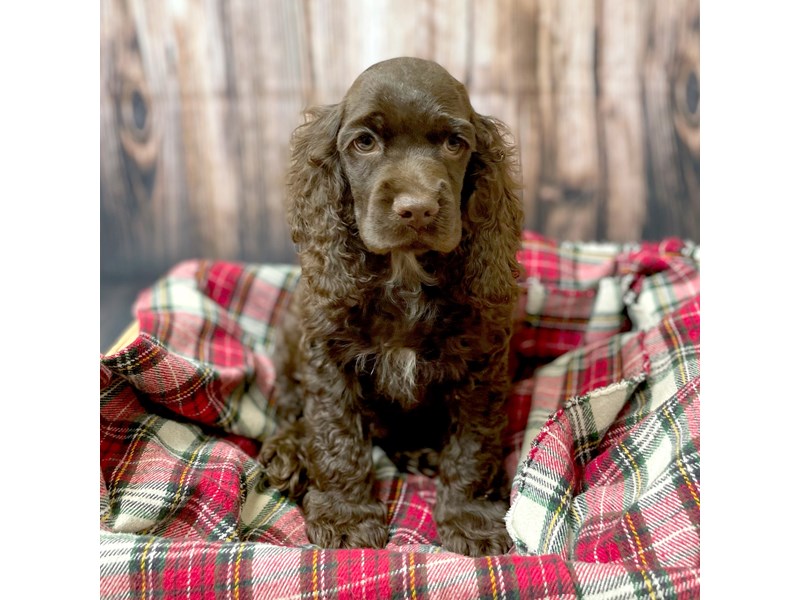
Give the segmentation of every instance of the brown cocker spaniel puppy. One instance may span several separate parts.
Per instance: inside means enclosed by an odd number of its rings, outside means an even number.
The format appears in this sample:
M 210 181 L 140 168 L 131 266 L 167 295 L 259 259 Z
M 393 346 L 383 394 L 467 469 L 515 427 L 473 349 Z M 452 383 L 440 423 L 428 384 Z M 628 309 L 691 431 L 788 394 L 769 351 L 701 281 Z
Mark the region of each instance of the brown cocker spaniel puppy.
M 413 58 L 398 58 L 375 64 L 358 77 L 340 104 L 315 109 L 294 135 L 289 182 L 289 221 L 303 271 L 278 344 L 276 398 L 280 430 L 261 449 L 267 482 L 302 502 L 309 541 L 326 548 L 385 546 L 388 528 L 386 508 L 373 496 L 372 444 L 380 446 L 401 465 L 439 474 L 434 516 L 440 541 L 447 550 L 474 556 L 504 553 L 511 543 L 504 525 L 508 487 L 502 463 L 501 437 L 506 417 L 505 403 L 509 389 L 508 346 L 518 294 L 516 253 L 521 237 L 522 209 L 515 189 L 516 164 L 505 125 L 474 111 L 464 86 L 436 63 Z

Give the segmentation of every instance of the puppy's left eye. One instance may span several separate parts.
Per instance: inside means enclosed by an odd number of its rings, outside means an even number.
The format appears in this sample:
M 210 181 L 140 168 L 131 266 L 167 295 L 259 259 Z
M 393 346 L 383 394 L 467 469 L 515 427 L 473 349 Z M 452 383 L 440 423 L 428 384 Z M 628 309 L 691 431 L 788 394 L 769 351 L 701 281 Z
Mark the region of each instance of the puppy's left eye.
M 363 133 L 356 138 L 353 142 L 353 145 L 358 152 L 365 153 L 371 152 L 375 149 L 377 144 L 376 139 L 372 135 L 367 133 Z
M 444 149 L 448 152 L 452 154 L 457 154 L 461 152 L 466 146 L 465 141 L 460 136 L 456 134 L 452 134 L 445 140 L 444 145 Z

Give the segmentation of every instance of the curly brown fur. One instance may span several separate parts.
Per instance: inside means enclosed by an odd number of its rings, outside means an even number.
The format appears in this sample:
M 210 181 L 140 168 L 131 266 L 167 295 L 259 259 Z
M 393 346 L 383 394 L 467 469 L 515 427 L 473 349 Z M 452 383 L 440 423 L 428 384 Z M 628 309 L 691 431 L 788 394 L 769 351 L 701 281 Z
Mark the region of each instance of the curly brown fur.
M 295 130 L 289 179 L 289 221 L 303 272 L 294 297 L 294 312 L 284 324 L 277 391 L 278 415 L 285 428 L 264 444 L 261 455 L 269 482 L 303 503 L 309 540 L 324 547 L 382 547 L 387 541 L 386 510 L 373 496 L 372 443 L 377 444 L 404 464 L 423 458 L 424 469 L 439 468 L 435 516 L 444 548 L 473 556 L 506 552 L 511 543 L 502 520 L 508 505 L 501 442 L 508 388 L 508 347 L 518 292 L 516 255 L 521 233 L 522 211 L 516 192 L 516 160 L 506 127 L 498 120 L 475 113 L 464 87 L 436 63 L 410 57 L 377 63 L 358 77 L 340 104 L 312 109 L 308 122 Z

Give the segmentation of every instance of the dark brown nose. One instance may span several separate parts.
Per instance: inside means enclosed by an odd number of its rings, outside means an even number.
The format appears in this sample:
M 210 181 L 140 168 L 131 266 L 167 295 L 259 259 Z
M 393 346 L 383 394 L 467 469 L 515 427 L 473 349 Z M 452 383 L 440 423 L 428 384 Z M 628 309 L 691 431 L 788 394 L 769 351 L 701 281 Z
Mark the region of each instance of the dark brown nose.
M 439 207 L 438 203 L 435 199 L 427 198 L 421 198 L 416 196 L 401 194 L 394 199 L 393 206 L 393 210 L 400 218 L 402 222 L 415 229 L 419 229 L 428 225 L 434 220 L 439 211 Z

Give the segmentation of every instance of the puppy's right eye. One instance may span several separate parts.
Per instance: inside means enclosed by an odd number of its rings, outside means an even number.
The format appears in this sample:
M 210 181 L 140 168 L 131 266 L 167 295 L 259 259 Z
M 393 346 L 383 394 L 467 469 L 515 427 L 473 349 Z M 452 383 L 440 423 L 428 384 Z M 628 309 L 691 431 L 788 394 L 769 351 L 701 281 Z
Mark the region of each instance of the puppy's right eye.
M 363 133 L 356 138 L 353 142 L 354 148 L 359 152 L 364 153 L 368 153 L 372 151 L 376 148 L 377 142 L 375 138 L 371 134 Z
M 448 153 L 452 154 L 457 155 L 461 153 L 461 151 L 465 149 L 466 145 L 463 139 L 457 134 L 452 134 L 444 141 L 444 147 Z

